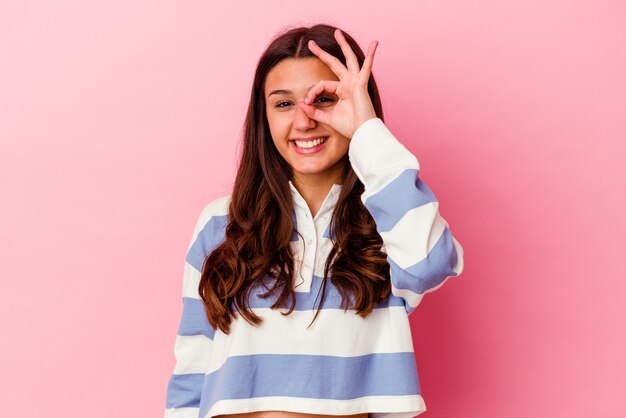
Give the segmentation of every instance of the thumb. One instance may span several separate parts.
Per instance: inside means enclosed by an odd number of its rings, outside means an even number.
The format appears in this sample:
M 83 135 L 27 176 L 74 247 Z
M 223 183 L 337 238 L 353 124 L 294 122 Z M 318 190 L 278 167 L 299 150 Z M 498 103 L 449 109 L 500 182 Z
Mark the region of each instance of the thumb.
M 308 117 L 317 121 L 325 124 L 329 124 L 331 120 L 331 117 L 329 113 L 316 108 L 315 106 L 305 104 L 304 102 L 299 102 L 298 105 L 305 113 Z

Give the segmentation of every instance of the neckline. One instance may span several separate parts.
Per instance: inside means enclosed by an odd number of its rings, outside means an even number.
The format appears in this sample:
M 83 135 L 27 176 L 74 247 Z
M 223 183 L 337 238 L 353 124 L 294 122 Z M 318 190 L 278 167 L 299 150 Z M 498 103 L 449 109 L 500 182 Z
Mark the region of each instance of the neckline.
M 319 210 L 316 215 L 316 219 L 320 213 L 325 212 L 330 209 L 329 206 L 332 208 L 336 202 L 339 194 L 342 188 L 342 184 L 334 183 L 325 197 Z M 289 184 L 292 194 L 294 205 L 298 206 L 308 211 L 310 210 L 307 203 L 303 197 L 297 189 L 291 180 L 289 180 Z
M 333 183 L 329 192 L 334 192 L 332 193 L 339 191 L 342 187 L 342 185 L 341 184 Z M 299 192 L 291 180 L 288 181 L 291 191 L 300 194 Z

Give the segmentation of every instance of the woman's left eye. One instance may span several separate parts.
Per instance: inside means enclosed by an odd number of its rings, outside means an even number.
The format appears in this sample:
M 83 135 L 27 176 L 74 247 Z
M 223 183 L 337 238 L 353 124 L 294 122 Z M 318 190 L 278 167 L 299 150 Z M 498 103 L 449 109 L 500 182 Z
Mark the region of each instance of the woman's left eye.
M 318 98 L 321 100 L 321 99 L 325 99 L 327 102 L 332 101 L 334 100 L 328 97 L 323 96 L 323 97 Z

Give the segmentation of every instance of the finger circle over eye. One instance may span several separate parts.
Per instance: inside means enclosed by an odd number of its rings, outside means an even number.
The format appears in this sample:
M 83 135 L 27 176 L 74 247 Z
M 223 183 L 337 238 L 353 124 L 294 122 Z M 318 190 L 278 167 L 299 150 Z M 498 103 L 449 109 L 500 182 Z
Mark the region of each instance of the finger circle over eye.
M 318 95 L 324 92 L 335 94 L 339 83 L 339 81 L 333 80 L 320 80 L 314 85 L 309 89 L 304 100 L 308 104 Z

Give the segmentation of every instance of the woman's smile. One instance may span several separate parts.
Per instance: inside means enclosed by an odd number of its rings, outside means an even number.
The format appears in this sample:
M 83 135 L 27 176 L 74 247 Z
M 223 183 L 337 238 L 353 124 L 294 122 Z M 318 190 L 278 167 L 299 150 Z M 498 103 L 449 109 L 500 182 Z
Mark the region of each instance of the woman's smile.
M 317 139 L 305 141 L 295 140 L 290 140 L 291 147 L 299 154 L 304 155 L 313 154 L 321 151 L 324 147 L 329 137 L 327 136 L 325 137 L 321 137 Z

